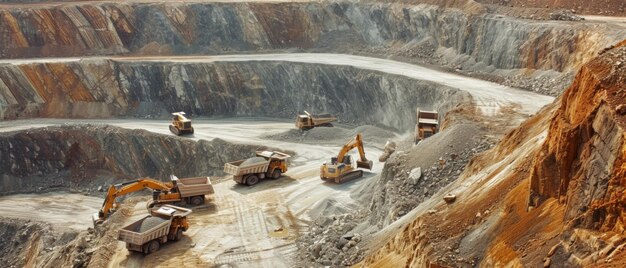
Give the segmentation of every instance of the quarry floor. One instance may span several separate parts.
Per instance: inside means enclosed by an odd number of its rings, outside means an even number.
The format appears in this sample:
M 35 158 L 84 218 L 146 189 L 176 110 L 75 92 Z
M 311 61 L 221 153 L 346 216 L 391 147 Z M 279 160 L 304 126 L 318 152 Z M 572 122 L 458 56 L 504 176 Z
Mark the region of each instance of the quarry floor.
M 165 245 L 158 254 L 145 256 L 127 251 L 120 241 L 108 266 L 143 267 L 178 267 L 192 262 L 196 266 L 234 264 L 242 266 L 291 267 L 296 251 L 295 241 L 301 230 L 305 230 L 311 220 L 308 212 L 329 197 L 342 201 L 335 206 L 353 206 L 355 202 L 350 193 L 381 172 L 383 164 L 375 162 L 373 170 L 360 179 L 339 185 L 324 182 L 319 179 L 319 166 L 337 153 L 348 137 L 329 137 L 305 144 L 286 140 L 270 140 L 263 137 L 287 132 L 295 128 L 291 119 L 247 118 L 196 119 L 194 121 L 195 134 L 183 138 L 197 140 L 219 138 L 230 142 L 270 146 L 294 151 L 298 154 L 291 159 L 291 165 L 285 177 L 277 180 L 266 180 L 253 187 L 237 185 L 233 180 L 221 180 L 215 183 L 215 195 L 206 207 L 196 209 L 190 218 L 192 226 L 182 241 Z M 416 65 L 376 58 L 338 54 L 259 54 L 255 55 L 232 55 L 209 57 L 177 57 L 109 58 L 118 61 L 163 61 L 186 62 L 227 61 L 286 61 L 349 66 L 436 82 L 468 91 L 473 96 L 473 102 L 486 118 L 502 116 L 502 107 L 513 107 L 505 112 L 520 119 L 535 112 L 554 98 L 511 88 L 489 82 L 439 71 Z M 0 206 L 5 217 L 45 221 L 61 227 L 67 223 L 62 220 L 67 215 L 73 215 L 70 228 L 85 229 L 92 226 L 91 215 L 99 209 L 102 199 L 71 193 L 50 193 L 43 195 L 16 195 L 0 197 Z M 169 120 L 119 119 L 87 120 L 71 119 L 31 119 L 0 122 L 0 132 L 19 131 L 31 128 L 65 124 L 106 124 L 131 129 L 143 129 L 159 134 L 172 135 L 168 129 Z M 367 157 L 371 159 L 378 159 L 389 136 L 381 137 L 365 137 L 372 142 L 365 144 Z M 57 59 L 25 60 L 3 60 L 4 63 L 19 64 L 37 61 L 53 62 L 79 60 L 78 57 Z M 145 200 L 136 204 L 128 223 L 146 214 Z M 40 213 L 26 213 L 21 204 L 28 204 L 30 211 L 43 211 Z M 409 133 L 395 133 L 397 138 L 408 137 Z M 352 128 L 339 125 L 338 128 Z M 53 209 L 43 209 L 52 205 Z
M 297 153 L 284 177 L 277 180 L 265 180 L 252 187 L 237 185 L 233 180 L 224 180 L 215 184 L 215 194 L 208 206 L 196 209 L 190 218 L 192 226 L 183 241 L 166 245 L 156 254 L 145 257 L 141 254 L 128 252 L 120 241 L 110 266 L 143 267 L 152 267 L 156 264 L 166 267 L 174 267 L 194 259 L 197 265 L 236 263 L 240 265 L 254 265 L 266 267 L 286 267 L 293 266 L 289 262 L 296 249 L 294 243 L 300 229 L 305 228 L 310 220 L 307 211 L 330 196 L 343 200 L 346 207 L 355 202 L 350 196 L 351 191 L 380 172 L 383 166 L 377 163 L 363 178 L 338 185 L 324 182 L 319 179 L 319 165 L 338 152 L 341 145 L 316 145 L 264 140 L 260 137 L 293 129 L 293 123 L 279 120 L 230 119 L 194 120 L 195 134 L 188 139 L 208 139 L 219 138 L 232 142 L 257 144 L 293 150 Z M 41 195 L 15 195 L 0 197 L 0 206 L 4 217 L 26 219 L 49 222 L 60 228 L 67 226 L 67 215 L 73 215 L 69 227 L 79 229 L 86 229 L 92 226 L 91 215 L 99 209 L 102 199 L 73 193 L 48 193 Z M 99 123 L 134 129 L 142 129 L 170 136 L 167 120 L 89 120 L 88 123 Z M 0 123 L 0 132 L 70 123 L 74 124 L 88 121 L 76 120 L 36 119 Z M 128 219 L 128 223 L 146 215 L 145 202 L 139 202 L 133 211 L 133 216 Z M 367 156 L 371 159 L 377 159 L 382 152 L 379 145 L 366 145 Z M 24 211 L 24 204 L 30 209 Z

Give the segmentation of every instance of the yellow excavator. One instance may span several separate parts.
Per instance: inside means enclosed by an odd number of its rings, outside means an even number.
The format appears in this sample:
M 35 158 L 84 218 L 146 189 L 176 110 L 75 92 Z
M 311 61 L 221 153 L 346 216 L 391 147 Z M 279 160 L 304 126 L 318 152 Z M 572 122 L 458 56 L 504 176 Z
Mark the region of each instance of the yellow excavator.
M 331 157 L 331 163 L 324 163 L 320 169 L 320 178 L 325 181 L 332 180 L 336 183 L 342 183 L 354 179 L 359 178 L 363 176 L 363 170 L 357 170 L 356 167 L 360 168 L 366 168 L 371 170 L 373 163 L 372 161 L 366 159 L 361 134 L 357 134 L 355 138 L 344 145 L 340 151 L 337 157 Z M 346 154 L 354 148 L 358 148 L 360 159 L 356 161 L 356 166 L 354 168 L 351 157 Z
M 128 194 L 146 189 L 152 190 L 153 195 L 153 200 L 148 202 L 147 207 L 150 208 L 159 204 L 170 204 L 179 203 L 197 206 L 205 203 L 205 195 L 215 193 L 209 177 L 203 177 L 186 178 L 180 179 L 171 174 L 171 182 L 164 182 L 145 177 L 131 181 L 118 184 L 111 185 L 108 190 L 102 207 L 98 213 L 93 216 L 94 225 L 100 224 L 104 222 L 118 206 L 117 198 Z

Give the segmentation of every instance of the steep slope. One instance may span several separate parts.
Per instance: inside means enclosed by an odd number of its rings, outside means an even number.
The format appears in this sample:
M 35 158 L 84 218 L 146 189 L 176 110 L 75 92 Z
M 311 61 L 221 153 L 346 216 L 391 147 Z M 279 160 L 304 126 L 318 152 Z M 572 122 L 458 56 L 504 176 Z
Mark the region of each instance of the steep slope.
M 40 193 L 45 190 L 94 189 L 100 186 L 109 184 L 117 180 L 128 180 L 148 175 L 157 179 L 167 179 L 171 173 L 180 176 L 220 175 L 224 163 L 251 156 L 259 146 L 234 144 L 218 139 L 210 141 L 202 140 L 197 142 L 177 137 L 156 134 L 141 130 L 130 130 L 104 125 L 73 125 L 67 126 L 40 128 L 26 131 L 4 133 L 0 134 L 0 184 L 2 188 L 0 195 L 15 193 L 36 192 Z
M 608 43 L 614 43 L 626 37 L 621 29 L 602 23 L 541 21 L 526 20 L 486 13 L 486 8 L 472 1 L 458 1 L 436 0 L 428 4 L 337 1 L 224 3 L 220 2 L 185 3 L 177 2 L 161 3 L 85 2 L 56 5 L 9 5 L 0 12 L 0 33 L 0 58 L 23 58 L 126 54 L 161 55 L 218 54 L 256 51 L 295 50 L 374 54 L 383 56 L 396 55 L 406 60 L 415 59 L 430 61 L 469 73 L 483 73 L 495 79 L 513 75 L 533 76 L 542 83 L 525 86 L 533 90 L 555 87 L 549 78 L 559 75 L 549 72 L 532 73 L 527 70 L 566 72 L 572 71 L 591 58 Z
M 358 122 L 384 125 L 403 130 L 412 129 L 413 123 L 408 119 L 414 117 L 414 107 L 419 106 L 439 110 L 442 114 L 461 102 L 469 100 L 468 94 L 455 89 L 430 82 L 416 80 L 408 77 L 377 72 L 346 66 L 284 62 L 279 61 L 271 62 L 214 62 L 210 60 L 203 62 L 184 62 L 86 59 L 81 61 L 17 64 L 0 65 L 0 119 L 16 119 L 38 117 L 104 118 L 118 116 L 169 116 L 169 111 L 183 110 L 192 115 L 219 116 L 265 116 L 289 118 L 304 110 L 337 114 L 342 122 Z
M 583 67 L 561 99 L 510 133 L 492 150 L 474 159 L 459 179 L 372 239 L 370 244 L 377 249 L 362 264 L 386 267 L 408 266 L 419 267 L 429 265 L 456 266 L 484 265 L 489 266 L 519 265 L 536 266 L 618 265 L 625 263 L 623 226 L 625 162 L 626 93 L 624 87 L 626 83 L 626 40 Z M 448 205 L 441 199 L 448 193 L 456 194 L 456 202 Z

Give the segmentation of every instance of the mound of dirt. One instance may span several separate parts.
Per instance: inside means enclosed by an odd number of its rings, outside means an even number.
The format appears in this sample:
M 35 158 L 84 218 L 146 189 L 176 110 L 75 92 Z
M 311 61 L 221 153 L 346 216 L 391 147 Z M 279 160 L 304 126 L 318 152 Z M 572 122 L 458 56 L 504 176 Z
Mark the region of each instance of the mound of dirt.
M 249 158 L 242 162 L 240 166 L 243 167 L 254 165 L 260 163 L 266 162 L 265 158 L 261 157 L 251 157 L 253 158 Z
M 162 219 L 164 218 L 150 216 L 146 218 L 137 225 L 134 231 L 137 232 L 142 233 L 147 231 L 155 227 L 164 222 L 169 221 L 166 219 Z
M 353 265 L 363 258 L 367 244 L 361 241 L 360 236 L 365 238 L 402 217 L 426 199 L 450 183 L 457 179 L 471 158 L 475 155 L 491 147 L 492 139 L 484 137 L 486 130 L 477 124 L 460 122 L 415 145 L 411 138 L 397 141 L 397 149 L 386 162 L 382 174 L 354 190 L 352 196 L 364 206 L 348 208 L 341 206 L 340 202 L 325 201 L 319 204 L 311 210 L 311 217 L 316 219 L 309 228 L 308 232 L 298 239 L 299 257 L 302 262 L 334 266 Z M 440 165 L 440 158 L 445 163 Z
M 359 132 L 363 137 L 366 146 L 373 146 L 382 148 L 387 140 L 396 138 L 397 136 L 393 131 L 370 125 L 366 125 L 353 128 L 339 127 L 319 127 L 304 131 L 305 130 L 292 129 L 282 133 L 267 135 L 262 138 L 297 143 L 318 144 L 341 144 L 355 137 Z
M 0 218 L 0 261 L 3 267 L 84 267 L 89 260 L 91 255 L 94 251 L 90 249 L 95 236 L 93 230 L 79 232 L 67 231 L 71 229 L 55 229 L 50 224 L 25 220 Z
M 313 218 L 317 218 L 321 217 L 325 215 L 334 215 L 345 214 L 358 209 L 358 207 L 354 206 L 347 205 L 343 203 L 332 198 L 328 198 L 321 201 L 314 205 L 309 211 L 309 217 Z
M 362 237 L 360 233 L 350 233 L 357 225 L 357 223 L 364 219 L 365 214 L 350 212 L 352 213 L 337 214 L 330 216 L 317 218 L 312 224 L 309 229 L 310 231 L 302 236 L 298 240 L 300 262 L 309 264 L 314 263 L 318 265 L 303 265 L 313 267 L 321 265 L 335 267 L 352 265 L 362 258 L 363 254 L 359 247 Z
M 388 160 L 378 181 L 374 181 L 370 187 L 381 189 L 373 196 L 370 208 L 372 214 L 370 218 L 371 223 L 381 228 L 388 225 L 407 213 L 424 200 L 434 194 L 442 188 L 457 179 L 470 159 L 476 154 L 488 149 L 494 142 L 483 136 L 487 133 L 475 124 L 462 123 L 453 126 L 413 146 L 408 147 L 403 150 L 399 149 Z M 417 176 L 419 167 L 421 174 Z

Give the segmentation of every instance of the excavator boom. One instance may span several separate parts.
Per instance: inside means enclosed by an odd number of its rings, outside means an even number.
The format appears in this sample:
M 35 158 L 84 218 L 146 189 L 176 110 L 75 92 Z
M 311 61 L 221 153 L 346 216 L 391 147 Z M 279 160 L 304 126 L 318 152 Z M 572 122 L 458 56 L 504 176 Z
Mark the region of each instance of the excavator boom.
M 102 207 L 97 216 L 98 217 L 94 216 L 94 223 L 100 223 L 104 221 L 110 214 L 115 204 L 116 198 L 122 196 L 145 189 L 149 189 L 167 192 L 171 191 L 173 189 L 173 185 L 169 183 L 163 183 L 163 182 L 148 178 L 141 178 L 139 179 L 119 184 L 111 185 L 108 190 Z
M 366 160 L 365 153 L 361 134 L 359 132 L 354 139 L 343 146 L 338 155 L 337 160 L 340 163 L 342 163 L 347 153 L 356 147 L 359 152 L 360 160 L 357 160 L 357 167 L 371 169 L 374 163 L 370 160 Z

